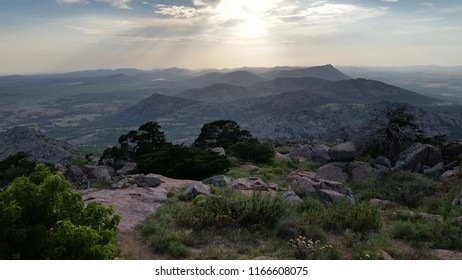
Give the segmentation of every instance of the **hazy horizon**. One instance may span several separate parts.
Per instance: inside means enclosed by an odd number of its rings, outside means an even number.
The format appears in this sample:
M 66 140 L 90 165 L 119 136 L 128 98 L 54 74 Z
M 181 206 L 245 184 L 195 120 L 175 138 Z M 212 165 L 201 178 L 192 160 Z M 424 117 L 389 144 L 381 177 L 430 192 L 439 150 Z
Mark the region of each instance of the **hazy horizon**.
M 335 66 L 398 67 L 427 65 L 462 66 L 462 19 L 459 15 L 462 11 L 462 2 L 457 0 L 431 1 L 409 0 L 347 0 L 325 1 L 269 0 L 254 1 L 236 0 L 50 0 L 43 1 L 19 0 L 0 3 L 0 58 L 1 64 L 0 75 L 58 73 L 96 69 L 134 68 L 145 70 L 177 67 L 190 69 L 256 67 L 293 66 L 313 66 L 331 64 Z

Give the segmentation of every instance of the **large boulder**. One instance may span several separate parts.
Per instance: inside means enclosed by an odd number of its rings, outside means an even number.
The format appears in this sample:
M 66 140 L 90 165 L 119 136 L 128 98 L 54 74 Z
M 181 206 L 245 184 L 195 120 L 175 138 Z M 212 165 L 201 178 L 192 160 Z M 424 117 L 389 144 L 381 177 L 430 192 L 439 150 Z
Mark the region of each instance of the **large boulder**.
M 289 188 L 292 190 L 296 190 L 297 192 L 306 196 L 311 194 L 316 193 L 317 189 L 319 189 L 321 183 L 319 180 L 312 178 L 306 177 L 302 177 L 291 181 L 290 185 L 289 183 Z
M 268 185 L 264 182 L 257 176 L 251 176 L 253 177 L 245 178 L 241 178 L 237 179 L 232 182 L 230 187 L 235 189 L 249 191 L 267 191 L 270 189 Z
M 376 166 L 380 166 L 388 168 L 392 168 L 392 164 L 390 160 L 387 158 L 383 156 L 378 156 L 374 161 Z
M 303 200 L 293 191 L 287 191 L 283 193 L 282 198 L 285 201 L 291 204 L 295 204 L 300 202 Z
M 355 202 L 353 197 L 347 196 L 338 192 L 331 190 L 327 189 L 323 189 L 318 192 L 319 197 L 325 201 L 329 203 L 334 203 L 343 199 L 347 199 L 351 204 L 354 204 Z
M 397 171 L 408 170 L 414 171 L 414 170 L 418 171 L 419 166 L 434 166 L 442 161 L 442 157 L 441 150 L 438 148 L 428 144 L 415 143 L 399 155 L 399 158 L 394 167 L 393 170 Z
M 430 168 L 428 168 L 423 170 L 423 174 L 429 176 L 440 176 L 444 171 L 444 164 L 445 163 L 441 162 Z
M 92 166 L 88 165 L 83 168 L 83 169 L 86 174 L 88 174 L 88 178 L 93 180 L 104 181 L 111 181 L 113 176 L 115 176 L 116 172 L 115 171 L 112 167 L 106 166 Z
M 78 167 L 79 166 L 71 165 L 64 174 L 67 180 L 68 180 L 74 183 L 79 184 L 85 182 L 87 179 L 87 175 L 83 172 L 82 168 Z
M 329 148 L 328 155 L 335 161 L 350 161 L 354 160 L 355 155 L 356 157 L 357 150 L 355 146 L 352 142 L 344 142 L 346 143 L 341 143 L 337 145 L 330 149 Z
M 135 176 L 135 181 L 137 186 L 143 188 L 156 187 L 163 183 L 163 180 L 159 179 L 155 174 L 150 174 L 146 175 L 142 174 L 139 174 Z
M 228 187 L 230 186 L 232 182 L 231 179 L 224 175 L 215 175 L 217 176 L 210 177 L 203 180 L 202 183 L 215 186 L 216 187 Z
M 137 164 L 133 162 L 125 162 L 123 167 L 121 169 L 117 170 L 117 174 L 121 175 L 125 175 L 124 176 L 129 174 L 135 170 L 137 166 Z
M 355 181 L 361 181 L 370 178 L 375 174 L 374 170 L 370 164 L 366 162 L 356 161 L 349 163 L 349 168 L 351 171 L 351 179 Z
M 331 158 L 329 155 L 329 147 L 323 144 L 315 144 L 312 149 L 310 155 L 310 159 L 315 162 L 317 162 L 323 164 L 324 164 L 332 159 Z
M 225 156 L 226 154 L 225 149 L 222 147 L 214 147 L 216 148 L 212 148 L 211 151 L 218 154 L 218 155 L 222 155 Z
M 346 165 L 342 163 L 331 163 L 325 165 L 321 167 L 316 171 L 316 175 L 315 177 L 316 179 L 320 179 L 332 181 L 336 181 L 340 182 L 345 183 L 347 182 L 349 178 L 348 174 L 343 171 L 343 167 Z
M 187 188 L 185 192 L 186 196 L 194 198 L 195 197 L 199 195 L 204 195 L 208 196 L 211 194 L 211 190 L 209 186 L 201 182 L 194 181 L 196 182 L 192 182 Z

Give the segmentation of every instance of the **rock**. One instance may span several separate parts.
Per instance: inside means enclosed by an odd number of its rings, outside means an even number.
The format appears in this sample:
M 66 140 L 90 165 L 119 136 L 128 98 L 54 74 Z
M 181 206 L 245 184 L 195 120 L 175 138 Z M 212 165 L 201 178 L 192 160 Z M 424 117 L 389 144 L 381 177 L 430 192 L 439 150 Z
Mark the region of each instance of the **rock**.
M 211 190 L 209 186 L 201 182 L 192 182 L 187 188 L 185 192 L 186 196 L 194 198 L 195 197 L 199 195 L 204 195 L 208 196 L 211 194 Z
M 393 203 L 391 201 L 378 199 L 379 198 L 373 198 L 369 200 L 369 205 L 376 207 L 380 209 L 384 210 L 393 205 Z
M 422 212 L 417 214 L 417 218 L 426 222 L 430 222 L 437 221 L 441 219 L 440 215 L 425 213 Z
M 383 260 L 394 260 L 394 259 L 390 254 L 385 251 L 381 249 L 379 251 L 381 255 Z
M 220 155 L 221 155 L 225 156 L 226 154 L 225 149 L 221 147 L 214 147 L 216 148 L 212 148 L 211 151 Z
M 349 163 L 349 165 L 348 165 L 351 170 L 351 178 L 355 181 L 359 181 L 367 179 L 372 177 L 375 173 L 372 167 L 369 163 L 365 162 L 356 161 Z
M 439 176 L 443 173 L 444 169 L 444 164 L 445 163 L 441 162 L 430 168 L 427 168 L 423 170 L 423 174 L 429 176 Z
M 228 187 L 230 186 L 232 182 L 231 179 L 224 175 L 215 175 L 217 176 L 210 177 L 203 180 L 202 183 L 209 185 L 212 185 L 216 187 Z
M 454 223 L 454 224 L 460 227 L 462 227 L 462 216 L 460 216 L 455 218 L 451 221 Z
M 292 172 L 286 177 L 285 181 L 287 184 L 291 184 L 292 182 L 301 178 L 315 178 L 316 174 L 317 173 L 309 171 L 301 170 L 297 170 Z
M 329 155 L 328 150 L 329 152 L 329 147 L 323 144 L 316 144 L 312 149 L 311 153 L 310 154 L 310 159 L 315 162 L 317 162 L 323 164 L 324 164 L 332 159 L 331 158 Z
M 441 249 L 434 249 L 433 251 L 432 249 L 432 254 L 436 256 L 437 259 L 442 260 L 461 260 L 462 258 L 462 253 L 460 252 L 453 251 Z
M 308 146 L 302 145 L 296 145 L 293 150 L 288 154 L 289 158 L 303 162 L 310 158 L 311 151 Z
M 87 180 L 87 176 L 80 167 L 72 165 L 72 166 L 69 167 L 65 173 L 65 175 L 66 179 L 74 183 L 79 184 L 84 182 Z
M 346 142 L 337 145 L 330 149 L 329 148 L 328 155 L 335 161 L 349 161 L 353 160 L 355 156 L 357 151 L 355 145 L 351 142 Z
M 315 179 L 312 179 L 308 177 L 302 177 L 292 181 L 289 186 L 291 190 L 297 190 L 297 191 L 302 193 L 306 196 L 317 192 L 317 189 L 319 189 L 321 184 L 319 180 Z
M 452 170 L 457 168 L 457 166 L 458 168 L 460 163 L 458 161 L 454 161 L 444 166 L 444 169 L 447 170 Z
M 399 158 L 394 167 L 393 170 L 397 171 L 408 170 L 420 170 L 419 165 L 421 166 L 426 165 L 430 166 L 434 166 L 442 161 L 442 157 L 440 149 L 431 145 L 419 143 L 413 143 L 410 147 L 400 154 Z
M 376 165 L 378 165 L 388 168 L 392 168 L 392 164 L 390 160 L 387 158 L 383 156 L 378 156 L 374 161 Z
M 416 217 L 416 213 L 410 210 L 398 210 L 391 213 L 391 217 L 396 220 L 399 219 L 415 219 Z
M 136 169 L 137 165 L 136 163 L 130 162 L 126 162 L 122 168 L 116 171 L 118 175 L 127 175 L 134 171 Z
M 139 175 L 135 175 L 135 181 L 137 186 L 138 184 L 138 187 L 146 188 L 151 187 L 156 187 L 160 185 L 160 184 L 164 182 L 153 174 L 143 175 L 145 174 L 137 174 Z
M 268 188 L 272 190 L 277 191 L 279 190 L 279 186 L 277 184 L 273 183 L 268 183 Z
M 452 204 L 451 204 L 453 208 L 454 208 L 458 207 L 462 205 L 462 188 L 460 192 L 460 193 L 456 195 L 456 196 L 452 202 Z
M 319 190 L 318 194 L 320 198 L 326 201 L 326 202 L 333 203 L 341 200 L 345 198 L 347 198 L 352 204 L 354 203 L 354 199 L 338 192 L 332 190 L 326 189 L 322 189 L 324 190 Z
M 111 181 L 113 176 L 115 175 L 115 171 L 112 167 L 106 166 L 92 166 L 86 165 L 83 170 L 87 175 L 88 173 L 88 178 L 91 179 L 101 181 Z
M 283 200 L 289 203 L 294 204 L 301 202 L 302 200 L 295 192 L 291 191 L 286 191 L 282 196 Z
M 267 191 L 269 188 L 267 184 L 263 182 L 260 177 L 255 176 L 251 176 L 253 177 L 245 178 L 241 178 L 237 179 L 232 182 L 230 187 L 236 189 L 241 190 L 262 191 Z
M 323 190 L 332 190 L 347 196 L 352 197 L 353 197 L 353 193 L 351 189 L 343 185 L 342 183 L 334 181 L 320 180 L 320 189 Z
M 316 175 L 315 177 L 316 179 L 320 179 L 332 181 L 336 181 L 340 182 L 345 183 L 348 181 L 349 177 L 343 170 L 343 168 L 344 164 L 332 163 L 325 165 L 321 167 L 316 171 Z
M 282 154 L 279 152 L 275 152 L 275 160 L 279 161 L 283 161 L 290 160 L 290 159 L 286 154 Z
M 457 171 L 455 170 L 448 170 L 446 171 L 439 177 L 443 180 L 447 179 L 456 175 L 457 173 Z
M 55 164 L 54 167 L 55 170 L 59 172 L 65 173 L 67 170 L 68 169 L 61 164 Z

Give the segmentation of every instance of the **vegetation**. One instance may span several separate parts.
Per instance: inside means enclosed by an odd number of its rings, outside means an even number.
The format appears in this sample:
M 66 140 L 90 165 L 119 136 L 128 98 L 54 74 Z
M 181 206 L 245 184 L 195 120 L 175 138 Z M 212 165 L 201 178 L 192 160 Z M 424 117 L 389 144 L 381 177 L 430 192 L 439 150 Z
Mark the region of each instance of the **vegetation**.
M 239 125 L 235 122 L 231 120 L 218 120 L 210 123 L 204 124 L 201 130 L 200 134 L 193 144 L 194 147 L 200 147 L 207 148 L 222 147 L 226 149 L 233 144 L 240 142 L 254 142 L 255 140 L 251 135 L 249 131 L 245 130 L 241 130 Z
M 23 152 L 18 153 L 10 156 L 0 162 L 0 186 L 5 187 L 12 182 L 15 178 L 28 175 L 35 169 L 36 165 L 34 161 L 27 160 L 28 154 Z
M 241 160 L 251 162 L 258 164 L 269 164 L 273 160 L 275 153 L 271 143 L 265 142 L 267 143 L 243 142 L 239 142 L 230 146 L 228 150 L 229 154 L 236 157 Z
M 5 190 L 0 191 L 0 258 L 5 259 L 112 259 L 116 253 L 116 230 L 119 220 L 119 216 L 115 215 L 112 208 L 93 203 L 85 207 L 81 195 L 70 190 L 70 185 L 64 178 L 62 174 L 53 174 L 45 165 L 38 165 L 29 176 L 16 178 Z
M 366 126 L 364 129 L 365 132 L 363 140 L 364 153 L 368 154 L 374 157 L 381 155 L 385 156 L 394 162 L 398 159 L 399 154 L 412 144 L 414 140 L 419 133 L 418 126 L 415 121 L 415 117 L 411 110 L 410 106 L 406 104 L 389 104 L 375 112 L 367 122 Z
M 138 160 L 137 172 L 144 173 L 155 173 L 170 177 L 181 179 L 185 179 L 202 180 L 214 175 L 226 172 L 230 166 L 230 163 L 226 156 L 222 156 L 208 150 L 200 148 L 189 148 L 182 145 L 166 145 L 164 148 L 154 153 L 143 155 L 139 161 Z

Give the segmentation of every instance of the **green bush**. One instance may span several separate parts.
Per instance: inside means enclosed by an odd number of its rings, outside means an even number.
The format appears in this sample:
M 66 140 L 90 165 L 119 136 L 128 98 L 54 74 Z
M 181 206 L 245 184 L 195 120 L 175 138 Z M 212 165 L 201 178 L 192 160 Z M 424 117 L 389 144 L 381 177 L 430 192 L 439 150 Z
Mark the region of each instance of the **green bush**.
M 70 183 L 65 180 L 62 174 L 53 175 L 49 169 L 43 165 L 37 165 L 36 169 L 27 177 L 18 178 L 4 190 L 0 190 L 0 259 L 109 259 L 114 257 L 116 252 L 116 241 L 117 225 L 119 221 L 119 216 L 115 215 L 112 207 L 107 207 L 94 203 L 85 207 L 81 195 L 70 190 Z
M 200 134 L 193 144 L 194 147 L 211 148 L 218 147 L 222 147 L 226 149 L 233 144 L 239 142 L 246 141 L 253 142 L 257 142 L 252 136 L 249 131 L 245 130 L 241 130 L 238 124 L 231 120 L 218 120 L 203 125 Z
M 338 251 L 332 246 L 328 244 L 323 244 L 321 241 L 317 240 L 314 241 L 303 236 L 299 236 L 296 240 L 291 240 L 291 243 L 294 248 L 294 258 L 302 260 L 332 260 L 339 259 L 340 255 Z
M 138 163 L 137 168 L 137 172 L 146 173 L 157 173 L 169 177 L 180 179 L 185 179 L 202 180 L 211 176 L 226 172 L 230 166 L 229 160 L 224 156 L 222 156 L 208 150 L 200 148 L 189 148 L 182 145 L 171 145 L 155 153 L 144 155 Z
M 315 240 L 319 240 L 322 242 L 326 242 L 326 235 L 318 225 L 314 225 L 308 224 L 304 218 L 300 216 L 297 216 L 294 212 L 284 216 L 275 224 L 274 229 L 274 233 L 276 236 L 286 240 L 296 239 L 301 236 L 304 236 L 309 239 Z
M 255 226 L 272 227 L 286 211 L 286 206 L 279 197 L 272 197 L 268 195 L 263 195 L 259 193 L 255 193 L 250 196 L 238 193 L 228 197 L 218 196 L 209 196 L 203 203 L 190 205 L 190 207 L 185 209 L 179 219 L 179 223 L 184 226 L 190 226 L 194 228 L 235 226 Z
M 27 160 L 28 154 L 23 152 L 19 152 L 14 155 L 9 156 L 5 159 L 0 162 L 0 187 L 5 187 L 12 182 L 15 178 L 28 175 L 34 171 L 36 164 L 34 161 Z
M 255 163 L 260 164 L 267 164 L 271 163 L 274 158 L 275 153 L 271 143 L 267 142 L 266 143 L 244 142 L 239 142 L 230 146 L 228 150 L 229 154 L 236 157 L 241 160 Z
M 352 205 L 347 199 L 334 203 L 332 207 L 328 208 L 326 214 L 324 222 L 324 229 L 335 232 L 341 232 L 347 229 L 350 229 L 356 232 L 364 234 L 371 232 L 375 232 L 379 230 L 381 226 L 380 213 L 377 209 L 363 202 Z

